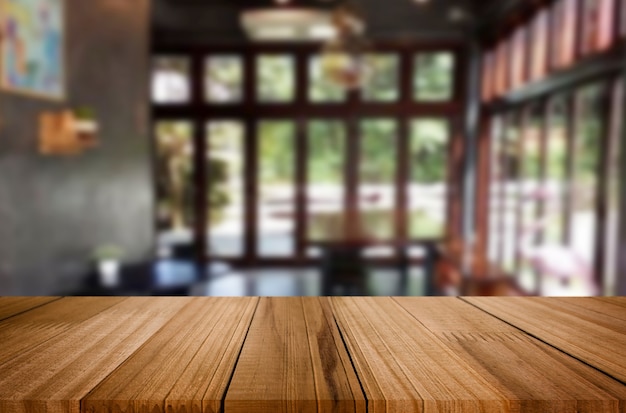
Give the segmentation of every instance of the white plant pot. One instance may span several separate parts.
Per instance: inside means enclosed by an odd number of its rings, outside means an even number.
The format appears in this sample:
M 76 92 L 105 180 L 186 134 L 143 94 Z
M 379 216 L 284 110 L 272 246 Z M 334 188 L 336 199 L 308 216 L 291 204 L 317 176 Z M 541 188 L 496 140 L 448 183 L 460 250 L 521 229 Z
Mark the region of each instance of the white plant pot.
M 116 260 L 103 260 L 98 262 L 98 268 L 100 285 L 104 287 L 117 287 L 120 282 L 120 262 Z

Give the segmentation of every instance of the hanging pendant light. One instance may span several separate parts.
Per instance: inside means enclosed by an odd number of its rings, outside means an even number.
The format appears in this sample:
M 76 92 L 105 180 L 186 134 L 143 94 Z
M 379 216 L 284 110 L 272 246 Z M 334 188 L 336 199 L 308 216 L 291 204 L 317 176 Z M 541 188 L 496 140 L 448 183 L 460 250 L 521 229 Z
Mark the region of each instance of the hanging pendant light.
M 362 87 L 372 73 L 372 67 L 368 63 L 367 54 L 371 47 L 365 36 L 366 25 L 363 13 L 353 3 L 347 2 L 335 9 L 332 20 L 336 35 L 326 43 L 322 50 L 322 57 L 321 61 L 323 74 L 331 82 L 346 89 L 356 89 Z

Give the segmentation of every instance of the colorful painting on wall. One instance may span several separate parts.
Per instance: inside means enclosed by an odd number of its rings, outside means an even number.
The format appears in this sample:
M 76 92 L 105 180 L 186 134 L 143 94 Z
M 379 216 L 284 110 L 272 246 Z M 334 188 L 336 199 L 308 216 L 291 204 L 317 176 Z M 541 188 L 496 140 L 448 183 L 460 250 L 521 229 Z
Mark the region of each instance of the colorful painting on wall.
M 1 84 L 3 89 L 46 98 L 60 99 L 64 97 L 65 82 L 64 75 L 64 0 L 0 0 L 0 19 L 2 38 L 2 55 L 0 59 L 1 69 Z

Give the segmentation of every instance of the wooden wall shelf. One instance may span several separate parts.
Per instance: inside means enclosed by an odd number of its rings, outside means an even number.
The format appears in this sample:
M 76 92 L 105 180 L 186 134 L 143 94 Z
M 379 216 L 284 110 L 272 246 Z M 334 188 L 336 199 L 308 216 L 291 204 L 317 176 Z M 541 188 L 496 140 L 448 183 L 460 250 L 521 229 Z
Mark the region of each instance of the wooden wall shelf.
M 320 412 L 469 412 L 520 412 L 623 413 L 626 400 L 626 298 L 587 298 L 565 299 L 523 298 L 38 298 L 0 298 L 0 411 L 4 413 L 56 412 L 203 412 L 245 413 Z

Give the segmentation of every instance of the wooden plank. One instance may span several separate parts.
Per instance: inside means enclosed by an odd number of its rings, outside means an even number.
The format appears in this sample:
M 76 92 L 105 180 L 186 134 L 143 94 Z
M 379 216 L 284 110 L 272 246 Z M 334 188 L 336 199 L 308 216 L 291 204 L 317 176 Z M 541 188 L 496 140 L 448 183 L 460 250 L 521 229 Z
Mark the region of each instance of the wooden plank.
M 64 334 L 124 300 L 124 298 L 77 298 L 71 299 L 65 298 L 34 309 L 6 320 L 0 323 L 0 340 L 3 344 L 3 348 L 0 354 L 0 367 L 17 356 L 29 352 L 38 352 L 39 348 L 47 346 L 50 341 Z
M 420 323 L 391 298 L 354 298 L 340 297 L 332 299 L 335 315 L 368 401 L 368 412 L 426 412 L 498 413 L 511 411 L 506 397 L 481 376 L 474 371 Z
M 467 367 L 481 376 L 508 399 L 510 411 L 537 412 L 553 411 L 558 412 L 588 413 L 605 412 L 619 413 L 620 405 L 626 404 L 626 386 L 598 371 L 557 350 L 459 299 L 439 298 L 413 300 L 404 298 L 394 299 L 444 344 L 466 363 Z
M 570 301 L 554 298 L 507 298 L 492 297 L 490 298 L 463 298 L 468 302 L 555 347 L 606 373 L 626 384 L 626 358 L 623 353 L 626 348 L 626 329 L 624 320 L 602 313 L 597 304 L 599 300 L 579 298 L 575 307 Z M 605 310 L 609 313 L 616 311 L 610 306 Z M 623 302 L 626 298 L 618 301 Z
M 177 298 L 65 298 L 3 322 L 0 326 L 0 340 L 3 344 L 3 357 L 6 349 L 14 356 L 0 365 L 0 412 L 7 413 L 78 413 L 80 409 L 80 400 L 100 382 L 124 361 L 168 320 L 178 312 L 186 303 L 185 299 Z M 12 348 L 5 347 L 4 338 L 7 334 L 14 338 L 13 329 L 17 330 L 17 337 L 21 336 L 37 342 L 39 332 L 48 339 L 39 345 L 23 347 L 17 355 Z M 56 335 L 49 335 L 50 330 L 63 332 Z
M 225 413 L 303 412 L 337 412 L 365 412 L 366 406 L 363 394 L 332 316 L 329 298 L 262 298 L 255 316 L 225 400 Z
M 118 369 L 92 391 L 82 402 L 83 412 L 221 412 L 221 404 L 257 304 L 258 298 L 190 298 L 185 308 L 166 324 Z
M 46 304 L 47 303 L 60 299 L 60 297 L 1 297 L 0 304 L 0 321 L 4 320 L 32 309 Z

